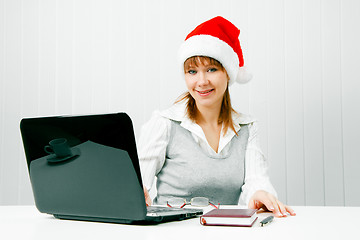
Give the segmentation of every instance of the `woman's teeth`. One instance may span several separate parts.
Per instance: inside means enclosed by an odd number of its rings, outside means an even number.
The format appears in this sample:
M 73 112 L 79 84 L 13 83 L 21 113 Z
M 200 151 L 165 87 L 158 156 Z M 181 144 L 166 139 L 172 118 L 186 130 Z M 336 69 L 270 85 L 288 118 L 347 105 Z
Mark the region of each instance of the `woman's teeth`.
M 210 90 L 204 91 L 198 91 L 199 93 L 204 94 L 205 94 L 209 92 L 213 90 L 211 88 Z

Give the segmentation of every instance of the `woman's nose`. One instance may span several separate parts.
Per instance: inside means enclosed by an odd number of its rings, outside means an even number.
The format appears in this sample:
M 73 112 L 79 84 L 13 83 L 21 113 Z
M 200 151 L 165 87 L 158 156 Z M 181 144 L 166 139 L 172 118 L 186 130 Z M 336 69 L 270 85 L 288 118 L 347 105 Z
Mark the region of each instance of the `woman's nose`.
M 208 80 L 206 72 L 200 71 L 198 77 L 199 77 L 198 80 L 198 84 L 201 85 L 207 85 L 209 82 L 209 80 Z

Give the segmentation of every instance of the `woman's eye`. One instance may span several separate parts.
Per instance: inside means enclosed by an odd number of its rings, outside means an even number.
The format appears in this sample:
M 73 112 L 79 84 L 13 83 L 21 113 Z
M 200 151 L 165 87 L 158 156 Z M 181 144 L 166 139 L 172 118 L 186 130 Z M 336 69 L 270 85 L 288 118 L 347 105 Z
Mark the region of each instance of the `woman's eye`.
M 211 68 L 207 70 L 209 71 L 207 72 L 214 72 L 218 70 L 215 68 Z
M 188 73 L 191 74 L 195 74 L 197 72 L 194 70 L 189 70 Z

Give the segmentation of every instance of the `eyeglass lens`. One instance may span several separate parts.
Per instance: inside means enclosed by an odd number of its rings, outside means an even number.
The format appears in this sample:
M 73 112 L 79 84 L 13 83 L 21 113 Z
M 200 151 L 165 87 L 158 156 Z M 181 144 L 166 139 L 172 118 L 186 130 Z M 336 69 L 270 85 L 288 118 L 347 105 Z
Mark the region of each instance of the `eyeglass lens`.
M 190 204 L 193 206 L 200 206 L 198 207 L 208 206 L 209 204 L 209 199 L 204 197 L 195 197 L 191 199 Z
M 214 204 L 211 204 L 208 198 L 202 197 L 195 197 L 191 199 L 189 204 L 196 207 L 205 207 L 209 205 L 209 204 L 212 205 Z M 187 204 L 186 199 L 173 197 L 175 198 L 171 198 L 167 201 L 167 205 L 171 207 L 183 207 Z
M 168 205 L 172 207 L 182 207 L 186 205 L 186 200 L 182 198 L 171 198 L 167 201 L 167 205 Z

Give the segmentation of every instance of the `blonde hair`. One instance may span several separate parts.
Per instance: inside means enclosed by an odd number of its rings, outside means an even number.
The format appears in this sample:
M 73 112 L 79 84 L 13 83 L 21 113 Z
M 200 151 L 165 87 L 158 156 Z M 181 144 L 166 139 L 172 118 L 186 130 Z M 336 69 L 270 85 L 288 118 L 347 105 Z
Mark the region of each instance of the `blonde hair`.
M 232 118 L 232 114 L 237 112 L 232 108 L 230 96 L 228 87 L 228 85 L 224 94 L 221 106 L 218 122 L 220 124 L 222 123 L 224 126 L 224 136 L 230 127 L 234 132 L 237 135 Z M 190 68 L 194 66 L 198 67 L 200 65 L 205 65 L 207 64 L 214 65 L 226 73 L 226 70 L 219 61 L 210 57 L 202 56 L 194 56 L 187 59 L 184 63 L 184 73 Z M 182 101 L 186 101 L 186 113 L 190 120 L 196 123 L 197 115 L 197 109 L 195 100 L 188 91 L 186 92 L 177 99 L 175 103 L 178 103 Z

